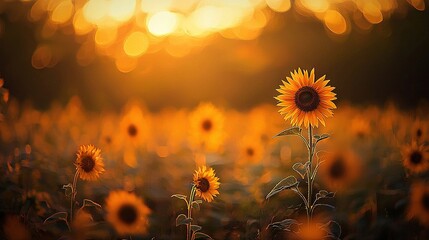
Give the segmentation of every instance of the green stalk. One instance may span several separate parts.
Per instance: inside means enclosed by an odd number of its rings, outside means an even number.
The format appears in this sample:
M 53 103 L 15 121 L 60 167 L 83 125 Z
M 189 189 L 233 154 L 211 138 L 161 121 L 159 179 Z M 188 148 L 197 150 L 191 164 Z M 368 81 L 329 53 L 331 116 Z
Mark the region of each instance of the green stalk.
M 313 139 L 313 129 L 310 123 L 308 130 L 308 148 L 309 160 L 309 164 L 307 170 L 307 180 L 308 184 L 307 193 L 307 217 L 308 223 L 309 223 L 311 219 L 312 199 L 312 186 L 313 188 L 312 179 L 312 164 L 314 152 Z
M 73 220 L 73 207 L 75 202 L 75 198 L 77 193 L 76 189 L 77 181 L 79 174 L 79 170 L 76 170 L 75 176 L 74 177 L 72 186 L 71 191 L 70 208 L 70 224 Z
M 190 218 L 192 217 L 192 203 L 194 200 L 194 198 L 196 190 L 196 186 L 194 185 L 193 184 L 189 198 L 189 201 L 187 205 L 188 214 L 187 217 Z M 191 222 L 190 222 L 188 223 L 187 224 L 187 240 L 191 240 Z

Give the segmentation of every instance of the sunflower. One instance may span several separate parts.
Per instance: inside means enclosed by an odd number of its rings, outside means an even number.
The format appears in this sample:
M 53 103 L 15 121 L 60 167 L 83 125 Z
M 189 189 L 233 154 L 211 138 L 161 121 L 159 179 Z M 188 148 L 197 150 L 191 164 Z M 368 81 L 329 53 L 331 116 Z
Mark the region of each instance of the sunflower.
M 296 233 L 296 238 L 292 238 L 292 239 L 301 240 L 315 240 L 326 239 L 329 231 L 325 226 L 320 224 L 313 220 L 308 223 L 301 225 Z
M 136 196 L 135 194 L 124 191 L 114 191 L 110 193 L 106 200 L 107 219 L 114 227 L 119 234 L 144 234 L 147 232 L 148 224 L 148 215 L 150 214 L 150 210 L 145 204 L 142 199 Z
M 218 190 L 216 189 L 219 189 L 220 182 L 219 184 L 219 178 L 215 176 L 215 171 L 211 168 L 208 169 L 205 165 L 196 170 L 193 177 L 193 181 L 196 187 L 196 195 L 202 198 L 207 202 L 211 202 L 217 194 L 219 194 Z
M 81 179 L 84 180 L 90 180 L 90 181 L 98 179 L 100 174 L 105 171 L 104 168 L 104 164 L 101 155 L 101 150 L 97 148 L 92 145 L 81 145 L 77 153 L 77 158 L 75 162 L 75 165 Z
M 282 108 L 278 111 L 284 116 L 285 121 L 286 120 L 290 119 L 292 125 L 299 126 L 299 127 L 303 125 L 307 128 L 310 126 L 318 127 L 319 120 L 325 127 L 325 118 L 334 116 L 332 110 L 336 108 L 336 106 L 332 101 L 336 99 L 336 94 L 332 92 L 335 88 L 327 85 L 330 80 L 325 80 L 325 76 L 320 77 L 316 82 L 315 79 L 314 69 L 311 69 L 310 76 L 306 70 L 302 71 L 299 67 L 298 71 L 291 72 L 291 77 L 293 78 L 286 77 L 287 81 L 288 82 L 282 81 L 283 83 L 277 91 L 281 93 L 279 96 L 275 97 L 280 103 L 276 104 Z
M 402 151 L 403 165 L 413 173 L 420 173 L 428 170 L 429 168 L 429 155 L 428 151 L 429 149 L 427 146 L 421 145 L 417 145 L 416 141 L 411 143 L 413 144 L 403 147 Z
M 246 136 L 241 139 L 238 144 L 238 163 L 239 165 L 257 163 L 261 161 L 264 156 L 264 146 L 259 136 Z
M 223 143 L 225 135 L 224 124 L 224 114 L 217 108 L 213 104 L 209 103 L 201 103 L 190 115 L 190 143 L 192 147 L 207 150 L 213 152 L 221 150 Z
M 429 184 L 422 182 L 416 182 L 411 186 L 410 199 L 407 216 L 409 220 L 414 218 L 417 219 L 421 223 L 426 226 L 429 226 Z
M 346 149 L 342 150 L 335 150 L 332 152 L 328 153 L 321 157 L 322 162 L 319 170 L 320 176 L 329 189 L 337 191 L 343 190 L 355 182 L 359 176 L 361 171 L 361 159 L 351 150 Z
M 124 113 L 120 121 L 120 135 L 124 145 L 129 146 L 135 148 L 143 146 L 146 142 L 148 138 L 150 128 L 149 125 L 149 118 L 144 113 L 141 106 L 136 103 L 130 103 L 125 109 Z

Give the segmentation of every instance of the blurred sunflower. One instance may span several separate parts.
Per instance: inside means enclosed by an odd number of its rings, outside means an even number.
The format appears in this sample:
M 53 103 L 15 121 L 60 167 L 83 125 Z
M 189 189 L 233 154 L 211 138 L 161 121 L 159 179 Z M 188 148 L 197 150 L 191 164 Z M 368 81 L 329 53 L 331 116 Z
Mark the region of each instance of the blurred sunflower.
M 411 145 L 404 146 L 401 151 L 402 155 L 403 165 L 412 172 L 415 173 L 419 173 L 427 171 L 429 168 L 429 147 L 422 145 L 417 145 L 417 143 L 412 141 Z
M 421 223 L 426 226 L 429 226 L 429 185 L 428 183 L 420 182 L 416 182 L 411 186 L 410 199 L 407 216 L 409 220 L 415 218 Z
M 81 145 L 77 153 L 77 157 L 75 163 L 76 168 L 79 173 L 79 177 L 83 180 L 88 180 L 92 181 L 98 179 L 100 174 L 105 171 L 104 168 L 104 164 L 101 155 L 101 150 L 97 148 L 92 145 Z
M 361 172 L 361 159 L 351 150 L 338 150 L 328 153 L 321 157 L 322 162 L 319 170 L 320 176 L 322 180 L 327 186 L 331 190 L 339 191 L 343 190 L 348 187 L 357 180 Z
M 107 220 L 111 223 L 119 234 L 146 234 L 149 222 L 148 219 L 148 215 L 150 214 L 150 210 L 145 204 L 142 199 L 138 197 L 134 194 L 124 191 L 112 191 L 106 200 Z
M 330 80 L 325 80 L 325 76 L 320 77 L 316 82 L 315 79 L 314 69 L 311 69 L 310 76 L 306 70 L 302 71 L 299 67 L 298 71 L 291 72 L 291 77 L 293 78 L 286 77 L 287 81 L 288 82 L 282 81 L 283 83 L 277 91 L 282 94 L 274 98 L 280 102 L 276 105 L 282 107 L 279 111 L 284 117 L 285 120 L 290 119 L 292 125 L 299 126 L 299 127 L 303 125 L 307 128 L 311 125 L 317 127 L 319 121 L 325 126 L 325 118 L 334 116 L 332 110 L 336 108 L 336 106 L 332 101 L 336 99 L 336 94 L 332 92 L 335 88 L 327 85 Z
M 225 135 L 224 126 L 224 114 L 217 108 L 213 104 L 209 103 L 201 103 L 190 115 L 190 142 L 193 148 L 202 149 L 209 151 L 215 152 L 221 150 L 223 143 Z
M 5 214 L 3 218 L 4 219 L 0 219 L 0 222 L 2 222 L 2 229 L 3 234 L 0 233 L 0 237 L 2 235 L 7 238 L 5 239 L 16 240 L 28 240 L 32 239 L 32 236 L 31 231 L 27 223 L 23 221 L 23 218 L 17 215 L 11 214 Z
M 215 195 L 219 194 L 218 188 L 219 189 L 220 182 L 219 184 L 219 178 L 215 176 L 215 171 L 211 168 L 208 169 L 205 165 L 196 170 L 193 177 L 193 181 L 196 187 L 196 196 L 200 197 L 206 201 L 209 202 L 213 201 Z
M 260 138 L 257 136 L 246 136 L 241 139 L 238 144 L 238 163 L 239 165 L 248 164 L 252 164 L 257 163 L 261 161 L 264 155 L 265 150 Z
M 298 232 L 297 230 L 295 238 L 291 238 L 293 239 L 306 240 L 315 240 L 328 239 L 327 236 L 329 231 L 330 230 L 325 227 L 319 223 L 318 223 L 313 220 L 308 223 L 306 223 L 299 227 Z
M 131 144 L 134 147 L 139 147 L 143 145 L 147 139 L 149 133 L 149 128 L 150 130 L 148 118 L 144 115 L 142 109 L 138 104 L 132 103 L 126 109 L 124 113 L 120 122 L 120 130 L 122 139 L 126 142 L 123 143 L 127 145 Z
M 354 136 L 361 139 L 366 137 L 370 135 L 371 131 L 371 128 L 369 120 L 365 118 L 361 117 L 356 117 L 352 120 L 350 129 L 353 136 Z
M 417 120 L 413 122 L 411 132 L 411 139 L 414 141 L 420 142 L 420 143 L 425 140 L 427 140 L 428 128 L 429 123 L 427 121 Z

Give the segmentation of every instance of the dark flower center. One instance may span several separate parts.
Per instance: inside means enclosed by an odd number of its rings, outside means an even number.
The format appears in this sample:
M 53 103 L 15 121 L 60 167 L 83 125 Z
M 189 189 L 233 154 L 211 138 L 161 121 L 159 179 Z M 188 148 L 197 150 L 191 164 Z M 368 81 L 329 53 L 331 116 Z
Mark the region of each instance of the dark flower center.
M 422 197 L 421 200 L 422 205 L 427 212 L 429 212 L 429 192 L 425 192 Z
M 345 176 L 346 172 L 346 167 L 343 159 L 339 157 L 340 158 L 335 159 L 335 160 L 331 166 L 330 168 L 330 172 L 329 172 L 331 177 L 335 179 L 339 179 Z
M 105 142 L 108 144 L 109 144 L 113 141 L 112 140 L 110 136 L 106 136 L 105 138 Z
M 414 151 L 410 156 L 410 162 L 415 165 L 417 165 L 421 163 L 423 158 L 422 154 L 418 151 Z
M 197 188 L 202 192 L 207 192 L 209 190 L 210 186 L 210 185 L 209 181 L 205 178 L 200 178 L 198 182 L 198 184 Z
M 254 154 L 254 149 L 250 147 L 246 149 L 246 154 L 249 156 L 253 156 Z
M 137 219 L 137 210 L 133 205 L 129 204 L 123 204 L 118 211 L 118 216 L 121 221 L 126 224 L 130 225 L 134 223 Z
M 82 169 L 86 172 L 87 172 L 87 173 L 92 171 L 95 165 L 95 160 L 90 156 L 84 156 L 81 161 L 80 165 Z
M 309 112 L 315 110 L 319 106 L 320 100 L 319 94 L 318 94 L 314 88 L 307 86 L 300 88 L 295 94 L 295 103 L 297 107 L 301 110 L 305 112 Z
M 419 128 L 418 130 L 417 128 L 416 135 L 419 139 L 421 137 L 423 133 L 421 129 Z
M 128 130 L 127 128 L 129 136 L 134 137 L 137 135 L 138 131 L 137 127 L 133 124 L 131 124 L 128 126 Z
M 208 119 L 207 119 L 202 122 L 202 126 L 203 130 L 207 131 L 207 132 L 211 130 L 213 126 L 212 121 Z

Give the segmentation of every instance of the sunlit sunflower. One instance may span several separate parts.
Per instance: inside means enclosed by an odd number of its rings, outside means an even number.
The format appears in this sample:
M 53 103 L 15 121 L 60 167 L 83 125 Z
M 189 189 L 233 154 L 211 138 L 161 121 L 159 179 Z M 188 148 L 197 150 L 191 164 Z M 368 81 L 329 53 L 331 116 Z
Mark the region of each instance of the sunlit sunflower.
M 219 189 L 220 182 L 219 184 L 219 178 L 215 176 L 215 171 L 211 168 L 208 169 L 205 165 L 196 170 L 193 177 L 193 181 L 196 187 L 196 196 L 198 196 L 205 200 L 205 201 L 209 202 L 213 201 L 215 195 L 219 194 L 218 188 Z
M 106 200 L 107 220 L 111 223 L 119 234 L 146 234 L 149 222 L 148 217 L 150 213 L 150 209 L 146 206 L 142 199 L 138 197 L 134 194 L 124 191 L 112 191 Z
M 325 118 L 334 116 L 332 110 L 336 108 L 336 106 L 332 101 L 336 99 L 336 94 L 332 92 L 335 88 L 327 85 L 330 80 L 325 80 L 325 76 L 320 77 L 316 82 L 315 79 L 314 69 L 311 69 L 310 76 L 306 70 L 302 71 L 299 67 L 298 71 L 291 72 L 291 78 L 286 76 L 287 82 L 283 81 L 283 83 L 277 91 L 281 93 L 279 96 L 275 97 L 280 103 L 276 104 L 282 108 L 278 111 L 284 116 L 285 121 L 286 120 L 290 119 L 292 125 L 299 126 L 304 125 L 307 129 L 310 125 L 318 128 L 318 124 L 319 120 L 325 126 Z
M 224 114 L 217 108 L 213 104 L 209 103 L 201 103 L 190 115 L 190 127 L 189 131 L 191 147 L 214 152 L 221 150 L 224 140 L 225 135 L 224 124 Z
M 358 178 L 361 172 L 362 163 L 360 158 L 351 150 L 343 149 L 345 150 L 336 150 L 332 152 L 324 154 L 321 158 L 322 162 L 319 170 L 320 176 L 322 180 L 327 186 L 331 190 L 340 191 L 345 189 L 355 182 Z
M 407 216 L 409 220 L 414 218 L 424 225 L 429 226 L 429 184 L 427 183 L 421 182 L 417 182 L 412 185 L 410 195 L 410 199 Z
M 403 165 L 413 173 L 419 173 L 427 171 L 429 168 L 429 147 L 422 145 L 417 145 L 416 141 L 411 143 L 413 144 L 403 147 L 401 152 L 402 154 Z
M 101 156 L 101 150 L 97 148 L 92 145 L 81 145 L 77 153 L 77 158 L 75 162 L 76 169 L 79 173 L 79 177 L 83 180 L 88 180 L 92 181 L 98 179 L 100 174 L 104 172 L 104 165 L 103 160 Z

